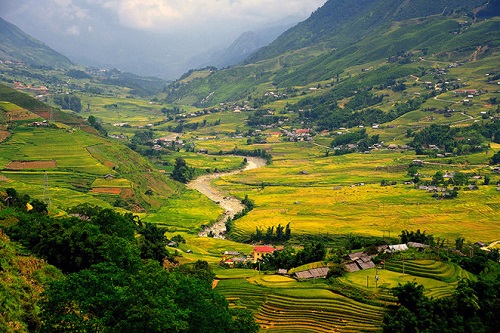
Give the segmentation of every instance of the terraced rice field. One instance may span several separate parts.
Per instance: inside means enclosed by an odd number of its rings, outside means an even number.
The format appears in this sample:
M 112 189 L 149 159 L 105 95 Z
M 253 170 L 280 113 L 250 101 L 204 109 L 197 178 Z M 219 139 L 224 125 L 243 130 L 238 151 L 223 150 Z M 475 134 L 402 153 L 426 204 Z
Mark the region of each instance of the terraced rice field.
M 474 277 L 454 263 L 448 263 L 432 260 L 405 260 L 404 265 L 404 275 L 402 261 L 391 261 L 386 263 L 385 268 L 377 271 L 373 269 L 351 273 L 336 280 L 334 284 L 334 289 L 347 296 L 360 297 L 367 300 L 377 300 L 387 302 L 395 302 L 396 300 L 390 292 L 390 289 L 407 282 L 415 282 L 424 286 L 426 296 L 438 298 L 448 296 L 454 292 L 457 282 L 462 278 L 473 279 Z M 375 281 L 375 275 L 379 277 L 378 284 Z
M 315 283 L 310 282 L 302 283 L 270 279 L 259 276 L 247 279 L 220 280 L 216 289 L 226 296 L 231 306 L 247 308 L 254 312 L 256 320 L 261 326 L 261 332 L 379 332 L 385 308 L 381 307 L 365 304 L 332 292 L 326 289 L 326 284 L 319 281 Z M 261 284 L 255 284 L 260 280 Z
M 239 270 L 233 277 L 229 272 L 218 282 L 216 290 L 225 295 L 231 307 L 246 308 L 252 311 L 261 328 L 260 332 L 381 332 L 382 319 L 387 307 L 397 301 L 390 289 L 407 282 L 415 282 L 424 286 L 426 296 L 437 298 L 448 296 L 454 292 L 457 282 L 462 278 L 475 278 L 455 264 L 433 260 L 405 260 L 405 274 L 402 274 L 402 262 L 396 261 L 387 262 L 386 269 L 370 269 L 347 274 L 340 278 L 333 280 L 333 284 L 329 285 L 322 279 L 314 281 L 299 282 L 291 278 L 275 275 L 257 274 L 250 270 Z M 379 277 L 378 284 L 375 283 L 375 274 Z M 253 272 L 245 277 L 245 271 Z
M 406 260 L 403 266 L 403 261 L 391 261 L 386 263 L 386 269 L 392 271 L 402 273 L 404 268 L 404 273 L 416 276 L 430 278 L 449 283 L 457 282 L 459 279 L 464 278 L 470 279 L 473 277 L 469 273 L 454 263 L 445 263 L 440 261 L 428 260 Z
M 257 205 L 248 215 L 236 221 L 232 236 L 243 242 L 258 228 L 265 230 L 271 226 L 290 224 L 294 235 L 308 234 L 337 235 L 354 234 L 366 236 L 383 236 L 382 230 L 390 230 L 398 234 L 401 230 L 425 230 L 430 234 L 450 240 L 466 235 L 470 240 L 495 241 L 500 237 L 500 228 L 496 222 L 500 217 L 500 211 L 491 205 L 498 201 L 500 194 L 494 185 L 484 186 L 478 181 L 479 189 L 474 191 L 461 190 L 457 198 L 452 200 L 438 200 L 430 193 L 402 183 L 408 179 L 407 168 L 415 157 L 414 152 L 398 152 L 382 151 L 369 154 L 352 154 L 341 156 L 325 156 L 324 148 L 301 142 L 294 147 L 287 146 L 285 143 L 262 145 L 270 150 L 273 156 L 273 164 L 241 174 L 222 178 L 214 182 L 221 190 L 241 198 L 248 195 Z M 421 167 L 422 179 L 429 180 L 438 170 L 443 172 L 457 170 L 471 174 L 489 174 L 494 184 L 499 179 L 487 166 L 468 167 L 466 160 L 455 165 L 437 163 Z M 489 155 L 470 155 L 475 161 L 485 163 Z M 398 182 L 396 186 L 380 186 L 382 180 Z
M 259 312 L 255 316 L 257 321 L 262 327 L 261 332 L 289 332 L 292 330 L 304 332 L 379 332 L 380 330 L 384 309 L 380 307 L 371 306 L 357 302 L 345 297 L 328 292 L 320 289 L 317 293 L 313 293 L 310 298 L 303 298 L 301 295 L 293 296 L 270 295 L 265 303 L 259 308 Z

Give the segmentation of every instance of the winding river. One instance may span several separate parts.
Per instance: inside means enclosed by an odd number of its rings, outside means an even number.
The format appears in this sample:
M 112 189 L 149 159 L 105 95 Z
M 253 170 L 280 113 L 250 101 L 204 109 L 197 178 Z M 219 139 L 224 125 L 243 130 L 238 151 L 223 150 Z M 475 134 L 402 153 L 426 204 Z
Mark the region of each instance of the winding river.
M 213 233 L 214 237 L 224 239 L 226 230 L 225 223 L 229 217 L 233 218 L 235 214 L 243 210 L 244 206 L 237 198 L 230 196 L 224 196 L 217 187 L 212 186 L 211 182 L 219 177 L 229 176 L 266 165 L 266 160 L 258 157 L 253 157 L 237 156 L 248 160 L 244 169 L 229 172 L 206 175 L 198 177 L 187 184 L 188 188 L 194 189 L 206 196 L 211 200 L 217 203 L 224 211 L 224 212 L 217 222 L 203 230 L 199 235 L 205 237 L 211 232 Z

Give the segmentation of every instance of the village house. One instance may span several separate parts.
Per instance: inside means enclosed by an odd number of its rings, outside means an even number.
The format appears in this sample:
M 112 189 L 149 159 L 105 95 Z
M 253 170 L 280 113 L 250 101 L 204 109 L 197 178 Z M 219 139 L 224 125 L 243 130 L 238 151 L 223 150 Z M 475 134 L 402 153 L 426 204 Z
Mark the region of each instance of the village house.
M 254 262 L 256 262 L 264 257 L 265 255 L 273 253 L 276 249 L 274 247 L 270 246 L 255 246 L 252 251 L 251 256 L 252 257 Z
M 297 280 L 305 280 L 319 278 L 324 278 L 327 276 L 329 269 L 328 267 L 318 267 L 320 268 L 315 268 L 304 271 L 295 272 L 294 275 Z
M 351 272 L 368 269 L 376 267 L 372 260 L 375 256 L 376 255 L 368 255 L 367 253 L 363 252 L 355 252 L 357 253 L 352 253 L 347 255 L 345 258 L 348 262 L 346 263 L 346 267 L 347 271 Z
M 394 245 L 389 245 L 388 249 L 386 249 L 386 252 L 389 253 L 393 253 L 398 252 L 405 251 L 409 249 L 407 245 L 408 244 L 398 244 Z

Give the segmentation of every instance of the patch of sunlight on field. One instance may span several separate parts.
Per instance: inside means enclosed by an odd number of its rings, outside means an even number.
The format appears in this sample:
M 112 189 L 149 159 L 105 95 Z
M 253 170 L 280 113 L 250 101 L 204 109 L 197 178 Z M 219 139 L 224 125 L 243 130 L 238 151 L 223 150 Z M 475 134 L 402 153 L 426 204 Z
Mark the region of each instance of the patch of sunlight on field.
M 184 152 L 181 154 L 172 154 L 171 159 L 174 165 L 176 157 L 182 156 L 182 157 L 190 167 L 193 167 L 205 170 L 206 169 L 210 169 L 212 170 L 217 169 L 222 171 L 225 170 L 234 170 L 239 168 L 242 164 L 244 157 L 239 157 L 224 155 L 211 155 L 191 153 Z
M 126 188 L 130 188 L 131 184 L 130 180 L 122 178 L 114 179 L 110 179 L 98 178 L 92 183 L 92 187 L 107 187 Z
M 254 189 L 234 193 L 240 196 L 248 194 L 257 206 L 249 214 L 235 222 L 235 233 L 241 236 L 248 237 L 257 228 L 266 229 L 271 226 L 291 224 L 292 234 L 298 235 L 313 234 L 325 234 L 334 235 L 350 233 L 369 236 L 382 236 L 384 230 L 391 230 L 397 234 L 402 230 L 425 230 L 436 237 L 443 237 L 453 239 L 460 235 L 467 235 L 467 238 L 488 241 L 497 240 L 500 236 L 500 227 L 497 222 L 500 218 L 500 210 L 491 208 L 491 203 L 498 202 L 499 194 L 493 189 L 482 187 L 476 191 L 460 191 L 458 198 L 451 200 L 437 200 L 429 193 L 404 185 L 383 187 L 375 184 L 355 187 L 342 187 L 337 190 L 324 187 L 298 187 L 268 186 L 263 190 Z
M 102 139 L 90 135 L 82 131 L 76 131 L 72 133 L 64 130 L 54 129 L 28 129 L 15 132 L 10 140 L 2 144 L 2 149 L 0 153 L 0 160 L 45 160 L 49 157 L 57 162 L 58 168 L 68 168 L 89 173 L 104 174 L 109 173 L 111 169 L 103 165 L 93 158 L 85 148 L 86 146 L 99 143 Z
M 415 282 L 425 287 L 425 294 L 432 294 L 435 289 L 448 289 L 450 294 L 454 288 L 454 285 L 445 282 L 430 278 L 421 277 L 408 274 L 404 274 L 384 269 L 368 269 L 346 274 L 343 277 L 337 278 L 343 283 L 375 293 L 377 292 L 377 285 L 375 279 L 375 275 L 379 277 L 378 284 L 378 289 L 388 289 L 396 287 L 400 284 L 404 284 L 407 282 Z
M 236 147 L 246 150 L 247 149 L 246 144 L 246 139 L 242 138 L 243 139 L 219 139 L 215 140 L 197 141 L 196 144 L 196 149 L 200 149 L 202 148 L 206 149 L 211 153 L 215 153 L 221 150 L 225 152 L 231 151 Z M 248 150 L 254 151 L 252 147 L 248 147 Z
M 110 208 L 111 205 L 95 196 L 65 188 L 57 187 L 50 187 L 49 191 L 51 203 L 51 211 L 67 210 L 69 208 L 80 204 L 87 203 L 105 208 Z M 15 182 L 9 182 L 8 187 L 14 188 L 19 193 L 25 193 L 29 194 L 31 198 L 36 198 L 42 201 L 44 194 L 44 186 L 42 185 L 38 186 L 17 181 Z
M 191 249 L 194 254 L 212 255 L 217 256 L 219 262 L 221 260 L 222 256 L 225 251 L 237 251 L 248 255 L 252 252 L 253 246 L 228 240 L 206 237 L 197 237 L 193 235 L 190 237 L 186 237 L 186 243 L 181 246 L 182 249 Z M 171 235 L 178 234 L 176 233 L 178 232 L 170 234 Z
M 213 269 L 217 279 L 246 279 L 251 278 L 259 274 L 258 270 L 247 269 L 229 268 L 223 268 L 219 266 Z
M 162 106 L 160 105 L 149 105 L 147 100 L 135 99 L 126 99 L 114 97 L 94 96 L 81 95 L 82 105 L 90 104 L 93 116 L 103 120 L 103 122 L 112 124 L 115 123 L 126 123 L 133 126 L 150 124 L 163 120 L 166 116 L 161 112 Z
M 157 223 L 163 226 L 167 226 L 171 229 L 194 232 L 200 231 L 201 227 L 209 224 L 216 220 L 222 213 L 222 209 L 209 199 L 198 192 L 193 190 L 186 189 L 181 194 L 171 198 L 156 212 L 147 214 L 143 218 L 144 222 Z

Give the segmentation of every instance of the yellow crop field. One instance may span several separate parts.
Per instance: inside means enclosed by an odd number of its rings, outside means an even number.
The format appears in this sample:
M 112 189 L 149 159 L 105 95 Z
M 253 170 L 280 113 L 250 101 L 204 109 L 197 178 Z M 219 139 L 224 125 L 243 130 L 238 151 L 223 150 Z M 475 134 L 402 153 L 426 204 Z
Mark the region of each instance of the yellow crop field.
M 290 224 L 294 235 L 320 234 L 332 236 L 350 234 L 381 237 L 391 232 L 395 237 L 403 230 L 424 230 L 433 235 L 451 240 L 464 235 L 470 240 L 493 241 L 500 239 L 500 210 L 496 208 L 500 200 L 500 193 L 496 189 L 496 179 L 500 180 L 486 165 L 493 152 L 474 154 L 466 157 L 477 165 L 469 165 L 464 159 L 456 159 L 452 164 L 430 159 L 430 163 L 421 168 L 422 179 L 430 181 L 433 173 L 459 170 L 468 174 L 489 174 L 492 185 L 485 186 L 479 181 L 477 190 L 460 190 L 458 198 L 451 200 L 436 199 L 430 192 L 418 189 L 413 185 L 403 185 L 404 181 L 411 180 L 406 171 L 415 157 L 414 152 L 395 152 L 384 150 L 367 154 L 353 154 L 338 156 L 326 156 L 324 148 L 307 143 L 299 143 L 292 147 L 290 143 L 279 143 L 272 145 L 263 145 L 273 153 L 273 164 L 217 180 L 213 183 L 227 193 L 242 198 L 247 194 L 257 206 L 246 216 L 236 221 L 234 233 L 239 240 L 247 239 L 257 228 L 266 229 L 271 226 Z M 396 182 L 391 186 L 381 186 L 381 180 Z

